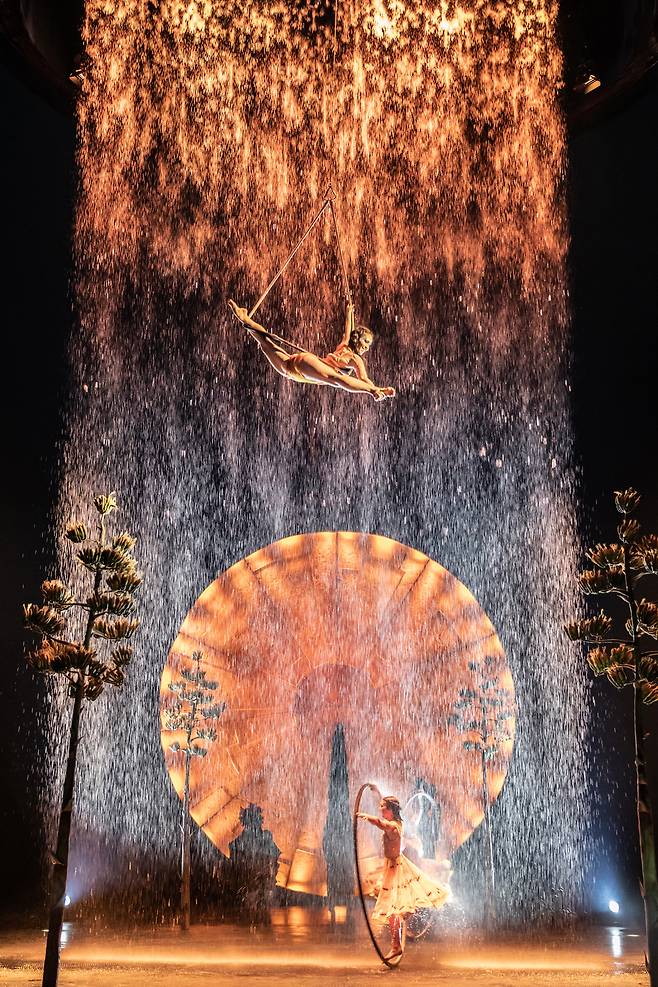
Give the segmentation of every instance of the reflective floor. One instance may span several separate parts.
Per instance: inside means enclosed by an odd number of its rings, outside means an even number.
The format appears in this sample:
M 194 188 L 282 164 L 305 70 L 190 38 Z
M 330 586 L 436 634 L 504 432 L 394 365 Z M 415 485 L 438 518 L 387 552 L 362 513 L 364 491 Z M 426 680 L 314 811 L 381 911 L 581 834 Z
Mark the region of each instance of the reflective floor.
M 194 926 L 187 935 L 174 928 L 119 930 L 100 933 L 67 923 L 59 985 L 103 987 L 172 987 L 176 985 L 226 985 L 241 982 L 289 987 L 292 977 L 296 985 L 363 985 L 381 977 L 403 978 L 405 985 L 448 984 L 500 987 L 519 985 L 585 987 L 627 987 L 647 984 L 640 930 L 617 927 L 600 927 L 537 938 L 507 936 L 493 942 L 467 931 L 409 944 L 400 968 L 390 972 L 378 962 L 361 921 L 331 929 L 291 910 L 274 915 L 272 926 L 254 930 L 236 925 Z M 0 932 L 0 986 L 39 984 L 45 939 L 43 931 Z

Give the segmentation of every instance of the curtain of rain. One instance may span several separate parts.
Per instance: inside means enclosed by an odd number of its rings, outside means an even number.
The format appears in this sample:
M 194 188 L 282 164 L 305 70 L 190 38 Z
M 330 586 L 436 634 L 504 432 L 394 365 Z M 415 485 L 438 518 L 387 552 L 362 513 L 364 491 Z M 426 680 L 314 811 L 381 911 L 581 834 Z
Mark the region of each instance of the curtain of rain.
M 550 1 L 353 0 L 341 4 L 335 34 L 332 8 L 311 2 L 87 0 L 84 33 L 88 63 L 79 113 L 76 303 L 79 322 L 71 352 L 74 380 L 62 479 L 61 510 L 75 512 L 91 491 L 116 489 L 129 527 L 138 532 L 145 575 L 138 654 L 121 697 L 109 690 L 87 713 L 77 808 L 79 872 L 83 892 L 133 887 L 150 874 L 150 893 L 176 864 L 177 812 L 159 747 L 158 682 L 169 646 L 191 603 L 220 570 L 284 534 L 328 529 L 378 532 L 418 548 L 447 567 L 472 590 L 497 627 L 514 674 L 520 711 L 515 761 L 496 810 L 499 891 L 509 912 L 540 910 L 540 888 L 560 887 L 576 900 L 586 851 L 583 751 L 585 685 L 559 628 L 562 616 L 575 610 L 571 589 L 576 553 L 568 396 L 568 303 L 566 291 L 565 136 L 557 102 L 562 60 L 554 33 L 557 4 Z M 392 402 L 292 383 L 277 376 L 227 309 L 227 299 L 253 303 L 313 214 L 329 181 L 333 183 L 359 320 L 378 333 L 367 364 L 374 380 L 398 388 Z M 332 350 L 344 322 L 339 267 L 329 222 L 321 224 L 258 314 L 264 323 L 321 355 Z M 88 849 L 99 841 L 119 857 L 110 863 Z

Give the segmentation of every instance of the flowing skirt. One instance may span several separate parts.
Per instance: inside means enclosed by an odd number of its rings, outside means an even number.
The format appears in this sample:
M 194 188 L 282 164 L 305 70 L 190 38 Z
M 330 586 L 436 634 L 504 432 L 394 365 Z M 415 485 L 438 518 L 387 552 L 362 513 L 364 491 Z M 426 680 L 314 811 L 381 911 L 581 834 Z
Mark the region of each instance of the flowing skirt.
M 426 908 L 439 908 L 450 898 L 450 890 L 435 881 L 421 870 L 402 854 L 394 859 L 385 858 L 384 868 L 378 880 L 370 882 L 364 889 L 371 897 L 378 897 L 371 918 L 374 925 L 386 924 L 391 916 L 396 916 L 406 919 L 417 911 Z

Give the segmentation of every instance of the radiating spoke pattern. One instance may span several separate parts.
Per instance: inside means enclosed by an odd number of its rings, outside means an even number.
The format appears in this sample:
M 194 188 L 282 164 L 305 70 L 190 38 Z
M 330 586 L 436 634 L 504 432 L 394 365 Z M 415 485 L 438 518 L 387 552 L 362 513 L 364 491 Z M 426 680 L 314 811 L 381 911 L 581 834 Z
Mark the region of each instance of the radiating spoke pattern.
M 462 689 L 472 686 L 472 663 L 489 657 L 493 678 L 512 691 L 511 675 L 494 628 L 468 589 L 443 567 L 421 553 L 383 536 L 327 532 L 289 537 L 236 563 L 205 590 L 185 619 L 167 661 L 161 683 L 161 706 L 164 711 L 169 701 L 168 685 L 175 672 L 190 665 L 193 650 L 208 653 L 226 710 L 219 722 L 219 737 L 205 758 L 193 761 L 191 812 L 213 842 L 224 852 L 239 829 L 239 809 L 251 802 L 258 803 L 282 853 L 278 881 L 293 889 L 323 893 L 322 833 L 327 814 L 327 792 L 332 733 L 339 722 L 345 729 L 351 790 L 373 777 L 382 788 L 406 796 L 420 777 L 436 787 L 443 825 L 436 854 L 445 858 L 462 842 L 481 818 L 481 777 L 449 717 Z M 169 750 L 174 734 L 165 729 L 161 735 L 169 772 L 179 795 L 183 784 L 182 756 Z M 492 764 L 491 798 L 502 788 L 512 744 L 511 735 Z

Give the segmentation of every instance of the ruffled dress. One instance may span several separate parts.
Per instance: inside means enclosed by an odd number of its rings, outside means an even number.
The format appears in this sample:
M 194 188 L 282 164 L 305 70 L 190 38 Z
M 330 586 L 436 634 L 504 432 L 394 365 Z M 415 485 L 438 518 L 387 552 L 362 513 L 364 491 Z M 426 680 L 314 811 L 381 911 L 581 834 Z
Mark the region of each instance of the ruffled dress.
M 376 905 L 370 918 L 374 925 L 386 924 L 392 915 L 406 920 L 417 911 L 428 908 L 440 908 L 450 898 L 450 890 L 432 879 L 400 852 L 401 848 L 402 824 L 398 822 L 392 823 L 387 822 L 383 828 L 384 867 L 378 878 L 366 880 L 364 890 L 372 897 L 377 897 Z

